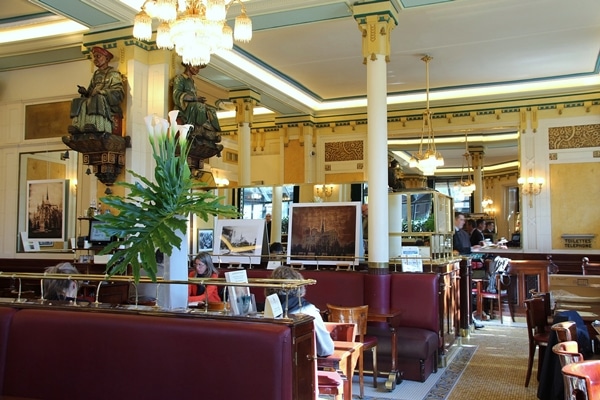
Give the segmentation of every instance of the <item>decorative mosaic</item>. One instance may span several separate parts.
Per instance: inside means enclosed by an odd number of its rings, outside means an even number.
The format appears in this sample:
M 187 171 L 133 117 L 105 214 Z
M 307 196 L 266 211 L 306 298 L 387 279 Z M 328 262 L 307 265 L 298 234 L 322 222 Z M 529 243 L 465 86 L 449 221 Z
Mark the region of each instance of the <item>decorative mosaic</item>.
M 566 149 L 579 148 L 596 147 L 600 147 L 600 124 L 593 124 L 589 125 L 583 125 L 559 127 L 549 128 L 549 150 Z
M 325 143 L 325 162 L 347 161 L 358 160 L 364 160 L 364 144 L 362 140 L 357 140 L 355 141 L 335 142 Z

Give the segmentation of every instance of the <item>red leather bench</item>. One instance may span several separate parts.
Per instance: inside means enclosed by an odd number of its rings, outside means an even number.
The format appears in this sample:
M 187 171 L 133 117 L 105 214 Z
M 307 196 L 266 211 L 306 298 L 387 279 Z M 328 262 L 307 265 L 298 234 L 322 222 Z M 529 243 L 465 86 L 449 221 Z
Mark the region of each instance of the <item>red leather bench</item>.
M 322 311 L 327 310 L 326 303 L 342 306 L 355 306 L 368 304 L 371 311 L 386 312 L 392 309 L 401 311 L 397 333 L 398 370 L 403 372 L 404 379 L 424 382 L 431 373 L 437 371 L 439 349 L 443 343 L 439 336 L 441 331 L 439 324 L 439 278 L 438 274 L 418 273 L 393 273 L 386 275 L 371 275 L 365 272 L 314 270 L 301 271 L 304 278 L 317 280 L 316 284 L 307 287 L 306 298 Z M 379 337 L 378 354 L 379 371 L 391 371 L 391 334 L 388 326 L 384 323 L 370 323 L 368 333 Z M 250 278 L 261 278 L 268 277 L 272 271 L 257 269 L 246 270 Z M 254 291 L 257 302 L 264 302 L 264 291 Z M 365 368 L 370 368 L 370 357 L 365 357 Z
M 210 399 L 241 399 L 249 397 L 274 400 L 293 399 L 292 346 L 292 335 L 290 327 L 283 324 L 179 317 L 44 309 L 22 309 L 17 311 L 9 307 L 0 307 L 0 366 L 0 378 L 4 377 L 0 390 L 1 395 L 47 400 L 58 399 L 179 399 L 200 397 Z M 256 368 L 256 361 L 260 359 L 260 368 Z

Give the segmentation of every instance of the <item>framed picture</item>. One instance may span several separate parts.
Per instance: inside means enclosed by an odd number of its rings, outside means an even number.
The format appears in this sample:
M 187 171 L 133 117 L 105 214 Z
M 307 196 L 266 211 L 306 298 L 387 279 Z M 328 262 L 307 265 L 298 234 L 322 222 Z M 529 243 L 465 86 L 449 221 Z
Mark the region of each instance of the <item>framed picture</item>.
M 342 261 L 357 265 L 363 248 L 362 243 L 362 236 L 361 203 L 357 202 L 333 203 L 295 203 L 291 205 L 289 224 L 288 247 L 288 264 L 294 262 L 300 262 L 304 264 L 325 264 L 334 265 Z
M 69 189 L 68 180 L 60 179 L 55 179 L 51 180 L 27 180 L 27 222 L 26 226 L 27 238 L 29 240 L 41 242 L 56 241 L 66 241 L 65 226 L 67 212 L 66 205 L 66 191 Z
M 260 264 L 262 254 L 268 256 L 268 246 L 265 231 L 265 220 L 261 219 L 246 220 L 240 219 L 216 219 L 215 232 L 213 247 L 213 262 L 219 264 L 223 263 Z
M 209 252 L 213 250 L 214 231 L 211 229 L 198 229 L 198 252 Z

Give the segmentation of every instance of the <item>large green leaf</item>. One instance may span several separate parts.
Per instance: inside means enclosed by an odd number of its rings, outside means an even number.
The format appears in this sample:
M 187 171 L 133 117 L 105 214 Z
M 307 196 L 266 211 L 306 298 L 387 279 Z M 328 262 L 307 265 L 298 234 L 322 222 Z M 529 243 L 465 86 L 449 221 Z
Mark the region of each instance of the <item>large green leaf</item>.
M 158 250 L 170 256 L 174 247 L 180 249 L 181 241 L 176 232 L 187 232 L 187 220 L 192 213 L 206 221 L 209 216 L 237 217 L 238 213 L 234 207 L 222 205 L 222 198 L 205 189 L 205 183 L 195 181 L 191 176 L 187 160 L 189 150 L 184 131 L 171 120 L 171 129 L 158 134 L 148 134 L 156 166 L 153 181 L 132 171 L 129 171 L 137 181 L 133 183 L 117 182 L 126 189 L 127 196 L 108 196 L 100 199 L 104 204 L 114 209 L 117 213 L 97 215 L 98 219 L 106 222 L 101 229 L 110 235 L 121 239 L 106 246 L 99 254 L 115 253 L 106 266 L 108 275 L 125 273 L 129 265 L 137 283 L 139 282 L 140 270 L 144 269 L 152 280 L 156 281 L 157 265 L 155 253 Z M 165 126 L 165 119 L 157 122 Z

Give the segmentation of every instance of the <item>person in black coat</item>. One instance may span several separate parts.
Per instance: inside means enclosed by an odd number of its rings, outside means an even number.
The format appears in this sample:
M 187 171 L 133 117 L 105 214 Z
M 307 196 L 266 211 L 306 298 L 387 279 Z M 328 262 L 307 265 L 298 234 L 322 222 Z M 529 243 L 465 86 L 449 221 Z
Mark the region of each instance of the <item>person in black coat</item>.
M 471 233 L 470 239 L 471 245 L 472 246 L 482 245 L 485 240 L 484 236 L 481 229 L 485 224 L 484 220 L 482 219 L 477 219 L 474 223 L 473 229 Z M 469 220 L 472 221 L 474 220 Z
M 465 215 L 460 212 L 455 212 L 454 226 L 455 232 L 453 236 L 453 249 L 454 253 L 461 255 L 471 254 L 471 245 L 469 233 L 463 229 L 465 222 Z

